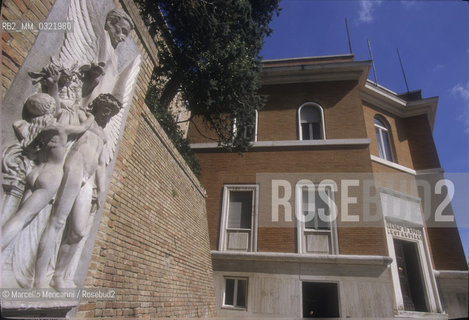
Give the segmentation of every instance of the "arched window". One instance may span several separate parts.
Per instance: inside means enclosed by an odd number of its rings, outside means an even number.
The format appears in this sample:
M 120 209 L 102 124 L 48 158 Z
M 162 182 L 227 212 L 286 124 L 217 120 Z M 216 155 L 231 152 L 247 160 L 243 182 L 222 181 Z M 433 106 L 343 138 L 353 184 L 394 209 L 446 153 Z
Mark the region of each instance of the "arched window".
M 310 140 L 325 139 L 324 121 L 323 116 L 323 111 L 321 107 L 317 104 L 313 103 L 307 103 L 300 106 L 298 111 L 299 123 L 299 136 L 300 140 Z
M 389 161 L 393 161 L 393 158 L 391 146 L 390 131 L 384 121 L 378 117 L 374 117 L 374 123 L 376 134 L 378 144 L 379 154 L 381 158 Z

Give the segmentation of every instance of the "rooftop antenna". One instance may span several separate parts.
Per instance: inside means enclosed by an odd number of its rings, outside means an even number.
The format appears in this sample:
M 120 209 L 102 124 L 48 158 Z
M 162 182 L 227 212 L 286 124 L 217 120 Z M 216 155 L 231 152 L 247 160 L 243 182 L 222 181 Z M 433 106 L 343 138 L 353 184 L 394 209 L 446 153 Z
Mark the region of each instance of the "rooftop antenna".
M 368 41 L 368 46 L 369 50 L 370 58 L 372 62 L 372 66 L 374 75 L 375 83 L 376 87 L 378 85 L 377 78 L 377 77 L 374 61 L 371 48 L 370 40 L 366 40 Z
M 350 34 L 348 26 L 348 22 L 346 17 L 345 20 L 345 24 L 347 33 L 349 48 L 350 54 L 353 54 L 351 41 Z
M 408 93 L 410 92 L 409 89 L 408 83 L 406 77 L 403 65 L 401 58 L 400 53 L 398 48 L 396 48 L 401 68 L 405 83 L 406 84 L 407 92 Z

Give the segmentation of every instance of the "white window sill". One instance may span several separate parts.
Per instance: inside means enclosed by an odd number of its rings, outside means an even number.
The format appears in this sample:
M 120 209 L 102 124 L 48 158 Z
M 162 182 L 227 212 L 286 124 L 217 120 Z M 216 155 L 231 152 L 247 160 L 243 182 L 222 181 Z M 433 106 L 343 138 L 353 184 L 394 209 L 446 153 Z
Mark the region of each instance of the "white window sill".
M 395 318 L 414 319 L 412 318 L 419 319 L 430 319 L 434 320 L 439 319 L 448 319 L 448 315 L 444 313 L 425 312 L 413 311 L 399 311 Z
M 373 161 L 384 165 L 398 170 L 400 171 L 414 175 L 418 174 L 417 173 L 416 171 L 412 169 L 398 164 L 381 158 L 374 155 L 371 155 L 371 160 Z
M 224 305 L 220 308 L 228 310 L 242 311 L 246 312 L 247 310 L 247 308 L 243 307 L 238 307 L 226 305 Z
M 289 140 L 267 141 L 257 141 L 252 143 L 252 148 L 261 148 L 284 147 L 303 147 L 307 146 L 311 147 L 330 146 L 339 146 L 362 145 L 370 145 L 370 139 L 366 138 L 361 139 L 357 138 L 358 139 L 341 139 L 301 140 Z M 217 144 L 219 143 L 196 143 L 189 146 L 193 149 L 212 149 L 223 148 Z

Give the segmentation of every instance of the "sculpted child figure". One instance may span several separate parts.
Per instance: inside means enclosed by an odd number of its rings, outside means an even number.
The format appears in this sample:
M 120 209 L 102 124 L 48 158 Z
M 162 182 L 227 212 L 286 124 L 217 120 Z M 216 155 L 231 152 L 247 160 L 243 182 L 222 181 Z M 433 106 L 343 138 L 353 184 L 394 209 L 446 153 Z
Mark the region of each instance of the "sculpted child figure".
M 9 218 L 2 227 L 2 250 L 6 248 L 13 239 L 23 228 L 27 226 L 38 213 L 51 202 L 59 187 L 63 176 L 63 164 L 67 148 L 67 142 L 70 135 L 79 135 L 86 131 L 92 124 L 94 117 L 90 114 L 86 119 L 83 113 L 83 121 L 81 125 L 74 126 L 70 125 L 65 125 L 55 122 L 49 124 L 44 128 L 38 134 L 26 148 L 27 153 L 34 153 L 34 158 L 39 162 L 26 177 L 26 187 L 18 211 Z M 56 108 L 56 101 L 49 94 L 39 93 L 30 97 L 25 104 L 25 108 L 38 112 L 40 111 L 55 112 Z
M 103 150 L 106 143 L 106 138 L 104 129 L 110 119 L 119 112 L 122 105 L 112 94 L 101 94 L 89 105 L 94 118 L 90 126 L 73 144 L 67 156 L 63 167 L 64 173 L 50 217 L 40 240 L 35 269 L 34 288 L 45 288 L 51 286 L 56 288 L 75 287 L 73 280 L 65 280 L 65 274 L 68 266 L 78 247 L 80 240 L 84 237 L 89 215 L 91 210 L 93 188 L 96 182 L 98 194 L 98 209 L 101 205 L 102 197 L 105 190 L 105 163 Z M 54 265 L 53 260 L 56 255 L 56 245 L 62 239 L 60 246 L 52 282 L 47 276 L 50 265 Z M 61 238 L 67 221 L 67 233 Z

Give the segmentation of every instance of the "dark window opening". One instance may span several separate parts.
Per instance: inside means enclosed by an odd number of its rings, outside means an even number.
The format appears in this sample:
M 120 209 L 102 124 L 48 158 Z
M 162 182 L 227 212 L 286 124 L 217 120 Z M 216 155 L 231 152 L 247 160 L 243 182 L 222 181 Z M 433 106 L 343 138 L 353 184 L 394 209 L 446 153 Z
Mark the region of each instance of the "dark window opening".
M 338 291 L 338 287 L 336 283 L 326 283 L 304 282 L 302 283 L 303 305 L 303 318 L 340 317 L 339 312 Z
M 225 282 L 225 292 L 224 305 L 225 307 L 246 308 L 247 283 L 247 279 L 235 279 L 227 278 Z
M 303 140 L 314 140 L 321 139 L 320 124 L 318 123 L 301 123 L 302 137 Z

